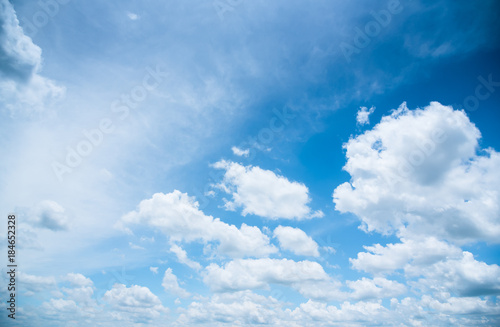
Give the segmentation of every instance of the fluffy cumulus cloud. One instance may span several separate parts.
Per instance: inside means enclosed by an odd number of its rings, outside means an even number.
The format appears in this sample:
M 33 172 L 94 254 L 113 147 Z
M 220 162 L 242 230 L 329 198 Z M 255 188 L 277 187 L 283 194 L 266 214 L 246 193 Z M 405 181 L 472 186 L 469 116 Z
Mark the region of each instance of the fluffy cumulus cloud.
M 292 311 L 291 316 L 297 321 L 304 321 L 308 322 L 315 321 L 317 325 L 327 326 L 330 325 L 340 325 L 343 323 L 358 323 L 354 325 L 364 325 L 372 323 L 375 321 L 393 321 L 394 317 L 381 303 L 381 301 L 373 302 L 365 302 L 361 301 L 354 304 L 349 302 L 342 303 L 340 307 L 326 305 L 326 303 L 310 300 L 307 302 L 302 304 Z
M 65 280 L 71 283 L 72 285 L 80 287 L 92 286 L 93 284 L 92 280 L 79 273 L 70 273 L 65 276 L 64 280 Z
M 401 243 L 383 245 L 377 244 L 370 246 L 363 246 L 369 252 L 359 252 L 356 259 L 350 259 L 353 268 L 374 274 L 391 273 L 396 270 L 413 267 L 421 267 L 430 265 L 450 257 L 458 257 L 463 252 L 457 247 L 431 237 L 427 238 L 418 240 L 410 240 L 402 239 Z
M 246 149 L 244 150 L 239 148 L 235 146 L 234 145 L 231 149 L 233 153 L 234 154 L 238 156 L 248 157 L 250 153 L 250 149 Z
M 54 297 L 42 303 L 40 307 L 42 312 L 41 318 L 52 323 L 56 322 L 61 322 L 74 325 L 87 324 L 97 317 L 100 311 L 94 292 L 95 288 L 92 280 L 79 273 L 70 273 L 66 275 L 58 278 L 58 290 L 52 292 Z M 41 325 L 44 323 L 37 322 Z M 60 326 L 56 323 L 55 326 Z
M 179 286 L 177 278 L 177 276 L 173 274 L 172 269 L 168 268 L 165 272 L 162 283 L 162 285 L 166 292 L 174 294 L 180 297 L 185 298 L 190 296 L 189 292 Z
M 377 299 L 386 298 L 396 297 L 403 294 L 407 291 L 406 286 L 402 284 L 395 281 L 389 280 L 385 278 L 378 277 L 371 279 L 363 277 L 359 280 L 353 281 L 347 281 L 347 285 L 354 291 L 348 296 L 355 300 Z
M 287 315 L 287 319 L 292 319 L 296 322 L 300 322 L 300 326 L 373 326 L 377 325 L 398 326 L 448 326 L 452 325 L 475 326 L 482 325 L 495 327 L 498 320 L 495 316 L 499 313 L 500 306 L 494 302 L 475 298 L 457 298 L 449 297 L 438 300 L 425 295 L 420 299 L 407 297 L 400 300 L 395 298 L 391 299 L 389 307 L 382 305 L 381 301 L 342 302 L 339 306 L 329 305 L 325 303 L 311 300 L 298 306 Z
M 423 295 L 421 302 L 422 305 L 436 312 L 451 315 L 487 315 L 496 316 L 500 314 L 500 305 L 491 301 L 482 299 L 475 297 L 464 297 L 466 298 L 449 297 L 445 299 L 437 299 L 427 295 Z M 491 322 L 485 319 L 484 323 Z
M 43 294 L 47 296 L 41 304 L 27 302 L 22 304 L 18 312 L 24 312 L 15 318 L 21 325 L 52 326 L 84 326 L 95 325 L 95 320 L 104 325 L 114 325 L 118 320 L 122 326 L 135 326 L 139 324 L 157 324 L 168 315 L 169 309 L 163 306 L 159 298 L 146 287 L 135 285 L 128 287 L 122 284 L 115 284 L 110 290 L 102 289 L 95 293 L 96 287 L 91 279 L 79 273 L 70 273 L 59 277 L 49 276 L 44 277 L 20 273 L 19 278 L 20 284 L 25 296 L 29 296 Z M 172 271 L 167 271 L 163 282 L 171 286 L 176 279 L 172 279 Z
M 144 224 L 162 230 L 173 241 L 181 241 L 190 242 L 194 241 L 211 242 L 219 242 L 217 249 L 220 254 L 235 257 L 255 256 L 257 257 L 266 256 L 277 251 L 276 247 L 269 243 L 269 237 L 263 234 L 259 228 L 242 224 L 240 228 L 224 223 L 220 219 L 205 215 L 202 211 L 198 209 L 199 203 L 185 193 L 176 190 L 169 194 L 157 193 L 150 199 L 141 201 L 138 210 L 129 213 L 122 218 L 118 226 L 123 227 L 132 224 Z
M 429 235 L 459 243 L 482 240 L 493 242 L 500 240 L 500 193 L 498 187 L 500 183 L 500 155 L 492 149 L 485 149 L 482 155 L 477 155 L 480 132 L 464 113 L 436 102 L 422 109 L 410 110 L 403 104 L 389 116 L 385 117 L 371 130 L 349 140 L 345 145 L 347 162 L 344 168 L 351 176 L 351 181 L 338 186 L 334 191 L 333 200 L 338 211 L 355 213 L 362 220 L 362 228 L 366 231 L 375 231 L 386 234 L 395 233 L 399 236 L 409 238 L 421 235 Z
M 349 259 L 353 268 L 374 274 L 374 275 L 389 274 L 402 271 L 409 285 L 423 292 L 449 293 L 455 296 L 487 296 L 500 294 L 500 267 L 495 264 L 489 265 L 484 262 L 477 261 L 470 252 L 461 249 L 444 241 L 440 241 L 433 237 L 415 240 L 402 239 L 402 243 L 388 244 L 384 246 L 379 244 L 364 247 L 368 252 L 359 252 L 356 258 Z
M 58 86 L 52 81 L 39 75 L 41 68 L 41 49 L 32 42 L 31 38 L 25 35 L 19 23 L 14 9 L 8 0 L 0 0 L 0 58 L 2 58 L 0 65 L 0 103 L 14 114 L 19 112 L 30 115 L 34 113 L 38 113 L 45 110 L 46 103 L 49 103 L 56 99 L 60 98 L 64 93 L 64 88 Z
M 259 325 L 264 324 L 273 325 L 277 325 L 279 321 L 281 307 L 281 303 L 271 296 L 267 297 L 256 294 L 250 291 L 237 291 L 239 292 L 216 294 L 209 299 L 193 302 L 185 309 L 181 309 L 181 313 L 177 322 L 182 326 L 202 324 L 229 325 L 233 326 L 246 325 Z
M 295 261 L 287 259 L 275 259 L 266 258 L 258 259 L 234 260 L 222 266 L 213 263 L 208 266 L 204 272 L 203 281 L 209 286 L 212 291 L 220 292 L 235 291 L 251 289 L 268 289 L 270 284 L 277 284 L 290 286 L 298 291 L 307 297 L 325 298 L 325 292 L 329 292 L 328 297 L 336 297 L 338 291 L 339 283 L 332 280 L 320 264 L 310 261 Z
M 114 319 L 132 321 L 138 323 L 147 323 L 149 320 L 160 317 L 163 313 L 167 313 L 168 309 L 163 306 L 159 298 L 146 287 L 135 285 L 128 287 L 122 284 L 115 284 L 112 289 L 108 291 L 104 294 L 103 298 L 115 311 L 111 313 Z
M 308 188 L 303 184 L 298 182 L 290 181 L 285 177 L 278 175 L 271 171 L 262 169 L 259 167 L 245 166 L 229 161 L 222 160 L 212 165 L 216 168 L 225 170 L 224 178 L 222 182 L 216 185 L 227 193 L 232 195 L 232 201 L 227 201 L 225 205 L 226 209 L 233 211 L 241 207 L 243 215 L 252 214 L 271 219 L 306 219 L 316 217 L 322 217 L 323 213 L 320 210 L 313 212 L 308 204 L 311 200 L 308 194 Z
M 274 231 L 274 236 L 278 239 L 280 246 L 283 250 L 287 250 L 299 255 L 319 257 L 318 244 L 309 236 L 301 229 L 285 226 L 278 226 Z
M 454 295 L 467 297 L 474 296 L 500 295 L 500 267 L 495 264 L 489 265 L 484 262 L 477 261 L 470 252 L 465 251 L 458 257 L 437 262 L 432 265 L 424 267 L 408 268 L 408 275 L 422 276 L 414 285 L 424 291 L 447 292 Z

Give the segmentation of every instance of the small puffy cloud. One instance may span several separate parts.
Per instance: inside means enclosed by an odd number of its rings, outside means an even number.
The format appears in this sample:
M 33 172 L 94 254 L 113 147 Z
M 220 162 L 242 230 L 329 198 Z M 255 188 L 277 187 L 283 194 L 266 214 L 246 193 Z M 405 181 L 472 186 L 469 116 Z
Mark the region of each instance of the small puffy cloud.
M 65 93 L 65 89 L 56 85 L 53 81 L 43 77 L 38 74 L 41 69 L 41 49 L 32 42 L 31 38 L 25 35 L 19 24 L 14 8 L 8 0 L 0 0 L 0 43 L 0 58 L 2 58 L 0 65 L 0 103 L 13 114 L 20 113 L 30 115 L 43 112 L 47 104 L 62 97 Z
M 187 242 L 198 241 L 219 243 L 217 249 L 220 254 L 232 257 L 239 257 L 252 256 L 261 257 L 277 252 L 277 248 L 269 243 L 269 237 L 263 234 L 259 228 L 242 224 L 239 229 L 235 226 L 224 223 L 220 219 L 207 216 L 198 208 L 199 204 L 185 193 L 176 190 L 169 194 L 157 193 L 150 199 L 141 201 L 138 210 L 123 216 L 117 227 L 123 228 L 127 225 L 139 224 L 159 228 L 173 241 L 183 241 Z
M 128 287 L 122 284 L 115 284 L 111 290 L 109 290 L 104 294 L 103 299 L 110 304 L 113 309 L 117 311 L 112 317 L 119 320 L 130 320 L 136 322 L 146 322 L 154 318 L 157 318 L 169 310 L 163 306 L 159 298 L 146 287 L 135 285 Z
M 190 296 L 189 292 L 180 287 L 178 283 L 177 276 L 173 274 L 172 269 L 168 268 L 165 272 L 162 283 L 162 285 L 166 292 L 174 294 L 182 298 L 186 298 Z
M 49 229 L 55 231 L 64 230 L 68 229 L 68 217 L 66 216 L 65 209 L 55 201 L 50 201 L 42 201 L 28 212 L 29 218 L 33 225 L 37 227 Z
M 84 275 L 77 273 L 70 273 L 65 276 L 64 280 L 70 282 L 73 286 L 82 287 L 93 286 L 93 283 L 91 279 L 84 276 Z
M 129 12 L 127 12 L 127 17 L 131 20 L 136 20 L 140 17 L 137 14 Z
M 375 107 L 372 107 L 368 109 L 367 107 L 360 107 L 360 109 L 357 113 L 356 120 L 359 125 L 362 125 L 369 124 L 369 115 L 373 113 L 375 111 Z
M 187 252 L 179 246 L 175 244 L 174 244 L 170 247 L 170 251 L 176 254 L 177 258 L 179 262 L 184 264 L 193 269 L 197 270 L 201 270 L 202 266 L 197 262 L 190 260 L 187 255 Z
M 151 267 L 149 268 L 151 272 L 155 273 L 153 274 L 158 274 L 158 269 L 160 268 L 156 267 Z
M 324 216 L 321 211 L 312 212 L 308 204 L 311 200 L 308 194 L 308 189 L 304 184 L 291 181 L 268 170 L 264 170 L 258 167 L 247 166 L 243 166 L 237 163 L 222 160 L 212 166 L 217 169 L 223 169 L 226 171 L 222 182 L 216 185 L 227 193 L 232 195 L 233 200 L 226 202 L 225 206 L 227 210 L 235 210 L 241 206 L 243 215 L 252 214 L 271 219 L 295 219 L 299 220 Z
M 235 146 L 234 145 L 231 149 L 233 153 L 234 154 L 238 156 L 248 157 L 250 153 L 250 149 L 247 149 L 243 150 Z
M 351 176 L 351 181 L 338 186 L 333 193 L 333 201 L 337 210 L 356 214 L 362 220 L 362 230 L 391 234 L 396 233 L 399 237 L 412 238 L 423 236 L 433 236 L 459 243 L 482 241 L 498 242 L 500 238 L 500 193 L 497 188 L 500 183 L 500 155 L 492 149 L 486 149 L 482 155 L 477 155 L 479 131 L 463 112 L 434 102 L 422 109 L 410 110 L 404 104 L 372 129 L 348 141 L 345 145 L 347 162 L 344 168 Z
M 274 235 L 278 240 L 281 248 L 292 252 L 298 255 L 310 256 L 319 257 L 318 244 L 301 229 L 285 226 L 278 226 L 274 231 Z

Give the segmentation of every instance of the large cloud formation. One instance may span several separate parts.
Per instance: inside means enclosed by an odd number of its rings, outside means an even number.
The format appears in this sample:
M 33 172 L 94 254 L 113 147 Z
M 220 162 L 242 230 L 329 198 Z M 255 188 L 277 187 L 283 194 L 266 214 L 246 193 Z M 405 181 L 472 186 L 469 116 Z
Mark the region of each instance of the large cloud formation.
M 461 244 L 476 241 L 498 242 L 500 238 L 500 191 L 499 153 L 492 149 L 485 149 L 479 154 L 478 141 L 481 134 L 464 112 L 433 102 L 423 109 L 409 110 L 404 103 L 389 116 L 385 117 L 371 130 L 349 140 L 345 145 L 347 162 L 344 168 L 351 176 L 351 181 L 338 186 L 333 193 L 333 200 L 338 211 L 355 213 L 362 220 L 362 228 L 366 231 L 375 231 L 385 234 L 395 233 L 401 237 L 433 236 Z
M 13 114 L 20 113 L 30 115 L 44 111 L 46 108 L 46 104 L 63 96 L 66 89 L 57 85 L 51 80 L 39 75 L 42 65 L 41 48 L 34 44 L 30 37 L 26 36 L 20 26 L 14 9 L 8 0 L 0 0 L 0 103 Z
M 207 216 L 198 208 L 199 204 L 185 193 L 176 190 L 167 194 L 157 193 L 150 199 L 141 201 L 138 210 L 129 213 L 123 217 L 118 225 L 123 227 L 132 224 L 142 224 L 161 229 L 173 241 L 182 241 L 186 242 L 199 241 L 206 243 L 211 242 L 218 242 L 218 252 L 229 257 L 239 257 L 252 256 L 259 257 L 266 256 L 277 251 L 276 247 L 269 243 L 269 237 L 262 233 L 258 227 L 242 224 L 240 228 L 224 223 L 218 218 Z

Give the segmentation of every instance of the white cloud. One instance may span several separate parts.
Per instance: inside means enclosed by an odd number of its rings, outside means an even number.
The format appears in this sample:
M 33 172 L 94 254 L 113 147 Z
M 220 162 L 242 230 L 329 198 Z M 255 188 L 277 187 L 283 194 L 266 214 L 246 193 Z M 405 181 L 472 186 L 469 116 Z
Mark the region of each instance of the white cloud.
M 308 204 L 311 200 L 308 194 L 308 189 L 304 184 L 290 181 L 285 177 L 277 175 L 271 171 L 262 169 L 258 167 L 247 166 L 243 166 L 237 163 L 221 160 L 213 165 L 214 168 L 226 170 L 223 181 L 217 186 L 234 197 L 232 201 L 227 201 L 225 206 L 227 210 L 234 210 L 239 207 L 243 208 L 242 215 L 252 214 L 271 219 L 305 219 L 324 216 L 321 211 L 312 212 Z
M 56 202 L 47 200 L 39 203 L 33 208 L 28 211 L 28 219 L 32 222 L 34 226 L 49 229 L 54 231 L 63 230 L 67 230 L 69 225 L 69 221 L 64 208 Z
M 356 120 L 359 125 L 362 125 L 369 124 L 369 115 L 373 113 L 375 111 L 375 107 L 371 107 L 369 110 L 367 107 L 360 107 L 360 109 L 357 113 Z
M 86 287 L 93 286 L 93 283 L 91 279 L 84 276 L 84 275 L 77 273 L 68 273 L 64 279 L 64 280 L 68 281 L 74 286 L 82 287 Z
M 235 257 L 255 256 L 259 257 L 266 256 L 277 251 L 275 247 L 269 243 L 269 237 L 263 234 L 259 228 L 242 224 L 240 229 L 233 225 L 227 224 L 211 216 L 207 216 L 198 208 L 199 204 L 194 199 L 186 194 L 176 190 L 169 194 L 157 193 L 150 199 L 141 201 L 138 211 L 131 212 L 123 216 L 117 227 L 133 224 L 143 224 L 158 228 L 168 235 L 172 241 L 183 241 L 190 242 L 198 240 L 206 243 L 214 241 L 219 242 L 218 250 L 220 254 Z
M 30 275 L 19 271 L 18 276 L 21 287 L 26 290 L 36 293 L 47 290 L 56 289 L 56 281 L 54 277 L 50 276 L 46 277 L 42 276 Z
M 59 290 L 52 292 L 56 297 L 42 303 L 40 307 L 41 311 L 41 316 L 52 321 L 60 321 L 69 324 L 76 324 L 76 321 L 84 321 L 88 323 L 87 319 L 94 319 L 99 310 L 96 299 L 94 297 L 94 285 L 92 280 L 79 273 L 69 273 L 61 278 L 59 282 L 69 282 L 71 287 L 63 287 Z
M 329 277 L 327 279 L 321 280 L 306 280 L 296 283 L 292 284 L 291 287 L 297 290 L 303 296 L 308 299 L 312 299 L 318 301 L 324 301 L 326 302 L 334 300 L 342 300 L 348 298 L 348 293 L 341 291 L 342 284 L 340 281 L 334 280 Z
M 3 31 L 0 37 L 0 48 L 2 60 L 2 64 L 0 67 L 2 75 L 9 78 L 25 80 L 29 78 L 32 74 L 38 70 L 41 63 L 41 49 L 32 42 L 31 38 L 25 35 L 22 29 L 19 25 L 15 11 L 9 1 L 5 0 L 1 0 L 1 4 L 2 10 L 0 18 Z
M 274 237 L 278 238 L 281 249 L 288 250 L 298 255 L 312 256 L 319 257 L 318 244 L 302 230 L 298 228 L 289 227 L 279 225 L 274 231 Z
M 131 249 L 138 250 L 145 250 L 145 248 L 135 244 L 131 242 L 129 242 L 129 246 Z
M 364 277 L 359 280 L 353 281 L 347 281 L 348 288 L 352 288 L 353 292 L 349 294 L 349 297 L 355 300 L 377 299 L 386 298 L 396 297 L 403 294 L 407 291 L 406 286 L 402 284 L 394 281 L 379 277 L 373 279 L 369 279 Z
M 500 315 L 500 304 L 491 302 L 477 297 L 458 298 L 454 297 L 449 298 L 444 301 L 440 301 L 427 295 L 423 295 L 421 303 L 429 308 L 441 313 L 455 315 L 479 314 L 492 315 Z
M 326 283 L 330 291 L 336 289 L 337 284 L 333 282 L 323 269 L 321 265 L 315 262 L 309 261 L 296 261 L 285 259 L 275 259 L 266 258 L 262 259 L 235 260 L 228 263 L 223 267 L 213 263 L 208 266 L 204 272 L 203 280 L 212 290 L 217 292 L 234 291 L 252 289 L 267 289 L 270 284 L 279 284 L 291 286 L 306 296 L 311 296 L 318 292 L 318 296 L 324 297 L 323 291 Z
M 71 300 L 59 299 L 51 299 L 47 302 L 43 302 L 41 306 L 45 314 L 51 316 L 59 316 L 57 317 L 65 316 L 65 314 L 70 314 L 74 318 L 78 314 L 80 310 L 75 301 Z
M 190 260 L 187 256 L 187 252 L 179 246 L 175 244 L 174 244 L 170 247 L 170 251 L 176 254 L 177 258 L 179 262 L 184 264 L 193 269 L 197 270 L 201 270 L 202 266 L 197 262 Z
M 276 326 L 278 314 L 281 309 L 281 304 L 274 298 L 255 294 L 250 291 L 238 291 L 240 292 L 215 294 L 208 300 L 196 302 L 192 302 L 186 309 L 180 309 L 181 313 L 177 322 L 183 326 L 190 326 L 197 325 L 201 323 L 216 324 L 216 325 L 229 324 L 233 326 L 265 324 Z
M 149 270 L 155 274 L 159 273 L 158 272 L 159 267 L 158 269 L 158 267 L 152 267 L 148 268 L 151 269 Z
M 128 287 L 122 284 L 115 284 L 111 290 L 109 290 L 104 294 L 103 299 L 110 304 L 113 309 L 117 311 L 112 317 L 119 320 L 129 320 L 138 322 L 142 322 L 157 318 L 169 310 L 163 306 L 159 298 L 146 287 L 135 285 Z
M 338 322 L 342 323 L 349 322 L 354 322 L 363 325 L 367 323 L 378 321 L 393 321 L 394 317 L 381 303 L 381 301 L 373 302 L 363 302 L 361 301 L 354 304 L 347 302 L 342 303 L 340 308 L 333 306 L 329 306 L 325 303 L 309 300 L 308 302 L 302 304 L 291 312 L 291 316 L 297 321 L 304 321 L 308 322 L 313 321 L 317 324 L 327 322 L 327 325 L 331 325 L 332 322 Z
M 94 291 L 93 287 L 89 286 L 80 286 L 82 287 L 68 288 L 62 288 L 63 292 L 66 294 L 66 298 L 79 304 L 80 304 L 80 307 L 87 307 L 92 308 L 96 304 L 95 299 L 92 298 Z
M 189 292 L 179 286 L 177 278 L 173 273 L 171 268 L 168 268 L 165 272 L 162 282 L 162 285 L 166 292 L 174 294 L 182 298 L 186 298 L 190 296 Z
M 136 20 L 140 17 L 138 15 L 134 13 L 129 12 L 128 11 L 127 16 L 130 20 Z
M 459 296 L 472 296 L 500 294 L 500 267 L 496 265 L 491 265 L 475 260 L 471 253 L 434 238 L 429 238 L 417 241 L 403 239 L 403 243 L 389 244 L 385 246 L 377 245 L 364 247 L 370 252 L 360 252 L 356 259 L 350 259 L 353 268 L 377 274 L 382 273 L 391 273 L 396 270 L 403 269 L 409 284 L 425 292 L 450 292 Z M 421 277 L 415 282 L 410 280 L 417 277 Z
M 350 259 L 353 268 L 375 274 L 384 273 L 391 273 L 396 270 L 405 268 L 410 262 L 413 267 L 427 266 L 445 259 L 450 256 L 455 257 L 461 254 L 462 251 L 456 247 L 432 237 L 419 240 L 410 240 L 402 239 L 402 243 L 390 244 L 383 246 L 376 244 L 372 246 L 363 246 L 368 252 L 359 252 L 356 259 Z
M 427 267 L 420 267 L 407 269 L 408 275 L 420 275 L 424 276 L 414 285 L 424 291 L 449 292 L 458 296 L 463 296 L 467 297 L 500 294 L 500 267 L 495 264 L 489 265 L 483 262 L 477 261 L 470 252 L 464 251 L 460 257 L 441 261 Z
M 250 153 L 250 149 L 247 149 L 243 150 L 235 146 L 234 145 L 231 149 L 233 153 L 234 154 L 238 156 L 248 157 Z
M 366 231 L 375 231 L 386 234 L 395 233 L 401 237 L 412 238 L 418 235 L 432 235 L 459 243 L 481 240 L 496 242 L 500 241 L 500 193 L 497 188 L 500 183 L 500 155 L 492 149 L 485 150 L 485 155 L 476 155 L 480 133 L 463 112 L 432 102 L 427 108 L 409 111 L 404 104 L 390 116 L 385 117 L 372 129 L 352 139 L 345 145 L 347 162 L 344 168 L 351 176 L 351 181 L 335 188 L 333 199 L 338 211 L 355 213 L 362 220 L 362 228 Z
M 0 66 L 0 103 L 14 115 L 18 113 L 30 115 L 43 112 L 47 104 L 62 97 L 65 93 L 65 89 L 56 85 L 53 81 L 43 77 L 38 74 L 41 69 L 41 49 L 32 42 L 31 38 L 25 35 L 22 29 L 19 25 L 15 11 L 9 1 L 5 0 L 0 0 L 0 5 L 3 9 L 0 13 L 0 22 L 2 22 L 2 33 L 0 33 L 0 56 L 2 59 Z

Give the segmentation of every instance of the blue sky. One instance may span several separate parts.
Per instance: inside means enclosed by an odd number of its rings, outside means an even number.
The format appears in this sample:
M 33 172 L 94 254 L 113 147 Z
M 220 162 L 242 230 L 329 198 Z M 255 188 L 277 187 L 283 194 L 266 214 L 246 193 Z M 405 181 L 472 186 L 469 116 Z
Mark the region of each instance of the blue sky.
M 254 326 L 404 326 L 497 326 L 500 320 L 500 225 L 499 122 L 500 88 L 498 3 L 442 0 L 321 1 L 158 1 L 0 0 L 0 150 L 0 206 L 4 215 L 17 214 L 18 287 L 16 321 L 2 314 L 0 321 L 8 326 Z M 1 299 L 7 298 L 6 274 L 2 273 Z M 7 229 L 2 223 L 0 237 L 5 252 Z M 6 256 L 2 256 L 2 272 L 7 268 Z

